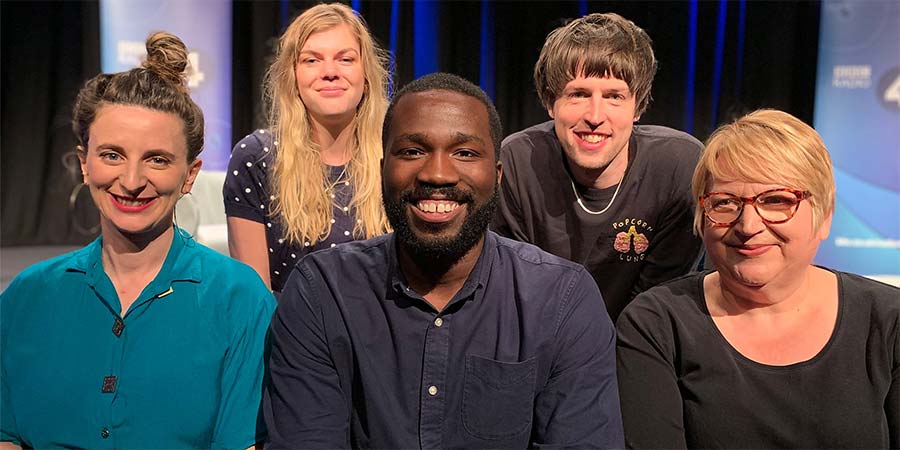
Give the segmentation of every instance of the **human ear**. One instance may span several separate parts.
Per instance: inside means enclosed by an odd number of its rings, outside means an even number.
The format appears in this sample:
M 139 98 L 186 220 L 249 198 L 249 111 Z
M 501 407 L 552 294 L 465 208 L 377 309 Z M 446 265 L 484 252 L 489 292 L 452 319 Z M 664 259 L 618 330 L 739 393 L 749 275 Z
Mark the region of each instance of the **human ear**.
M 832 223 L 833 212 L 827 215 L 823 220 L 816 231 L 816 238 L 820 241 L 826 240 L 830 233 L 830 228 Z
M 79 145 L 75 147 L 75 152 L 79 160 L 83 183 L 87 183 L 87 167 L 86 162 L 87 152 L 83 146 Z
M 182 186 L 181 191 L 183 195 L 190 193 L 193 185 L 199 172 L 202 165 L 202 160 L 196 158 L 190 165 L 187 176 Z

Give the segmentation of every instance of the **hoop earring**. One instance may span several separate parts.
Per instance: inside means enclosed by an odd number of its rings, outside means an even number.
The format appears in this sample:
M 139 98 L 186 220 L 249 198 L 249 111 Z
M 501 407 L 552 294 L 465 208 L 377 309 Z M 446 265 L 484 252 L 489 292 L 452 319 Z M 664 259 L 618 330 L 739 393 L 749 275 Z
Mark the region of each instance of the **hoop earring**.
M 191 192 L 188 192 L 180 197 L 173 211 L 173 225 L 179 228 L 186 234 L 192 238 L 196 235 L 201 219 L 199 208 Z M 177 213 L 179 207 L 186 210 L 188 214 L 188 221 L 184 228 L 178 224 Z M 190 199 L 186 199 L 184 198 L 190 195 Z
M 75 213 L 77 200 L 80 193 L 85 186 L 85 183 L 75 184 L 72 190 L 69 197 L 68 210 L 71 222 L 76 231 L 84 235 L 95 236 L 100 230 L 100 223 L 90 227 L 84 227 L 79 221 Z

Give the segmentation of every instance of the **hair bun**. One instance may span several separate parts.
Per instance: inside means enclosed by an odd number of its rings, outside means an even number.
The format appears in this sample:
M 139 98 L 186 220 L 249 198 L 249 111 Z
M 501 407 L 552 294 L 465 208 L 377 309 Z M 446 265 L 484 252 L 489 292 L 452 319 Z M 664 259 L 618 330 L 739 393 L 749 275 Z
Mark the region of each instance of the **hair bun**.
M 187 78 L 188 58 L 187 48 L 181 39 L 173 34 L 162 31 L 158 31 L 151 34 L 146 41 L 147 58 L 142 65 L 146 69 L 155 73 L 177 86 L 183 91 L 187 91 L 186 82 Z

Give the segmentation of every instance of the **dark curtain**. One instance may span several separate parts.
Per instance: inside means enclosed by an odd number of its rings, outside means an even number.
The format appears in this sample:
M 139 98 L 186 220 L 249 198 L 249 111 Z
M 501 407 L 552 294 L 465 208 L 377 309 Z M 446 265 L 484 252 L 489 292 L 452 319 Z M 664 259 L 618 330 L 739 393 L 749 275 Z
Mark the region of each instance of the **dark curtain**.
M 484 7 L 480 1 L 444 1 L 431 5 L 437 16 L 434 47 L 438 69 L 458 74 L 478 84 L 489 85 L 507 134 L 549 119 L 537 100 L 532 82 L 533 65 L 548 32 L 583 12 L 617 12 L 645 29 L 653 40 L 659 67 L 652 90 L 653 100 L 640 122 L 672 126 L 704 140 L 716 125 L 761 106 L 783 109 L 812 124 L 820 4 L 816 2 L 736 1 L 587 2 L 579 1 L 497 1 Z M 72 2 L 0 2 L 2 25 L 2 96 L 0 155 L 2 208 L 0 245 L 75 244 L 88 241 L 97 218 L 86 192 L 81 193 L 72 212 L 69 197 L 78 181 L 63 164 L 63 158 L 76 144 L 70 129 L 70 108 L 81 82 L 99 73 L 99 17 L 97 0 Z M 317 1 L 234 1 L 233 6 L 233 142 L 265 123 L 261 83 L 279 35 L 294 16 Z M 414 2 L 360 1 L 359 10 L 382 47 L 394 49 L 394 87 L 401 87 L 415 77 L 415 40 Z M 481 72 L 484 41 L 489 43 L 493 74 L 487 81 Z M 695 12 L 695 45 L 690 46 L 692 8 Z M 484 31 L 482 14 L 491 26 Z M 692 47 L 696 64 L 689 64 Z
M 80 183 L 80 172 L 73 152 L 76 142 L 71 129 L 71 110 L 74 99 L 84 80 L 99 73 L 99 22 L 97 1 L 49 2 L 1 1 L 0 5 L 2 68 L 0 155 L 2 190 L 0 244 L 5 245 L 79 244 L 91 240 L 90 229 L 98 223 L 86 188 L 76 200 L 76 211 L 70 213 L 69 199 L 74 187 Z

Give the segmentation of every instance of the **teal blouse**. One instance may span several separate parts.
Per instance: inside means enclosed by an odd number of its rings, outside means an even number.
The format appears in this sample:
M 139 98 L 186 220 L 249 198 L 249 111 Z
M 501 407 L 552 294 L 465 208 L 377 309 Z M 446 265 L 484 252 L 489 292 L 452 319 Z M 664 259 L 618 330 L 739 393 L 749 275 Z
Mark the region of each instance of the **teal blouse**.
M 33 447 L 134 448 L 246 448 L 262 437 L 258 422 L 264 366 L 264 340 L 276 301 L 255 272 L 249 267 L 198 244 L 176 226 L 172 244 L 161 270 L 121 319 L 119 298 L 101 263 L 101 238 L 80 250 L 31 266 L 20 274 L 0 296 L 0 357 L 2 361 L 2 408 L 0 412 L 0 440 Z

